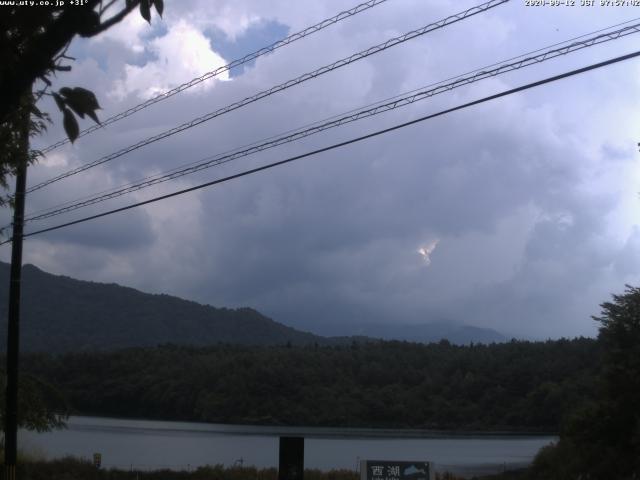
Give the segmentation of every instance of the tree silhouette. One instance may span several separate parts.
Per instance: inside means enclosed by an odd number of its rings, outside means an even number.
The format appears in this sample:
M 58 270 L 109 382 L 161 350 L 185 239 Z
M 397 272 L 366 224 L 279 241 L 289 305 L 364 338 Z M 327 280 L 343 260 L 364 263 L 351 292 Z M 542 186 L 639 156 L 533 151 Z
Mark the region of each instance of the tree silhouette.
M 534 463 L 534 478 L 554 479 L 583 478 L 594 480 L 616 479 L 621 480 L 636 479 L 640 473 L 640 373 L 640 288 L 627 286 L 624 295 L 613 295 L 613 301 L 603 303 L 601 316 L 592 318 L 600 323 L 598 340 L 601 350 L 600 368 L 596 398 L 582 406 L 567 421 L 557 445 L 543 450 Z
M 26 388 L 33 384 L 26 381 L 18 385 L 20 277 L 22 230 L 27 165 L 37 160 L 39 152 L 30 150 L 29 138 L 45 130 L 51 117 L 39 109 L 37 103 L 45 95 L 51 95 L 62 114 L 64 128 L 71 142 L 77 138 L 79 129 L 77 117 L 87 116 L 98 122 L 96 111 L 100 108 L 95 93 L 81 87 L 63 87 L 56 92 L 52 91 L 51 76 L 60 71 L 69 71 L 72 58 L 66 55 L 70 42 L 77 36 L 92 37 L 117 24 L 137 7 L 145 19 L 150 22 L 152 5 L 161 16 L 163 9 L 163 0 L 49 0 L 44 2 L 16 2 L 12 5 L 0 5 L 0 94 L 3 100 L 0 104 L 0 185 L 7 188 L 7 176 L 16 175 L 16 186 L 13 231 L 12 266 L 9 309 L 7 353 L 6 397 L 6 408 L 4 413 L 6 442 L 5 463 L 9 473 L 15 464 L 17 423 L 34 428 L 56 426 L 60 419 L 40 400 L 38 388 Z M 0 205 L 8 201 L 0 197 Z
M 144 19 L 150 22 L 152 6 L 161 16 L 163 11 L 163 0 L 69 0 L 57 2 L 51 0 L 47 6 L 35 5 L 0 6 L 0 94 L 4 100 L 0 104 L 0 185 L 6 188 L 8 176 L 16 174 L 18 165 L 24 162 L 33 163 L 39 155 L 38 151 L 29 152 L 27 137 L 43 132 L 51 118 L 37 107 L 37 101 L 45 95 L 52 95 L 62 114 L 63 124 L 70 141 L 77 139 L 79 130 L 77 117 L 84 118 L 85 114 L 98 123 L 96 112 L 100 107 L 97 98 L 90 90 L 80 87 L 65 87 L 55 92 L 51 90 L 51 77 L 57 73 L 72 70 L 69 62 L 74 59 L 66 54 L 71 41 L 77 36 L 88 38 L 98 35 L 122 20 L 137 7 Z

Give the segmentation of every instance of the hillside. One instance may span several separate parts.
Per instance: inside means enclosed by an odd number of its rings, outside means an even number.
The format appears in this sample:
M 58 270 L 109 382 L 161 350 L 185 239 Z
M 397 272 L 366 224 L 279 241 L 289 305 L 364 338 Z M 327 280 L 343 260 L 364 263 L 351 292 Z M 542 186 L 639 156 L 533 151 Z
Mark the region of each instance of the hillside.
M 137 346 L 151 346 L 168 343 L 203 346 L 222 342 L 245 345 L 269 345 L 326 343 L 328 339 L 294 329 L 274 321 L 251 308 L 230 309 L 207 306 L 168 295 L 156 295 L 117 285 L 83 281 L 47 273 L 32 265 L 25 265 L 23 269 L 23 292 L 21 328 L 21 348 L 25 351 L 47 351 L 51 352 L 103 350 Z M 6 327 L 9 265 L 0 261 L 0 306 L 2 318 L 0 322 L 0 345 L 4 351 L 6 343 Z
M 600 354 L 596 340 L 581 338 L 541 342 L 512 342 L 488 345 L 456 346 L 444 341 L 427 345 L 403 342 L 372 342 L 335 346 L 269 346 L 257 347 L 239 346 L 134 348 L 115 352 L 23 355 L 22 370 L 56 386 L 66 399 L 73 412 L 90 415 L 239 424 L 251 424 L 507 431 L 559 431 L 562 418 L 594 396 L 594 385 Z
M 306 345 L 310 344 L 329 345 L 350 343 L 354 340 L 370 339 L 403 340 L 422 343 L 436 342 L 444 338 L 456 344 L 503 342 L 506 338 L 494 330 L 446 322 L 427 323 L 418 325 L 342 323 L 336 326 L 329 321 L 314 327 L 321 335 L 306 332 L 277 322 L 250 308 L 233 309 L 212 307 L 165 294 L 151 294 L 118 285 L 77 280 L 69 277 L 49 274 L 32 265 L 24 265 L 23 270 L 23 285 L 21 331 L 21 350 L 26 351 L 66 352 L 71 351 L 110 350 L 129 347 L 142 347 L 170 343 L 181 345 L 203 346 L 225 343 L 241 345 Z M 5 350 L 9 265 L 0 261 L 0 350 Z

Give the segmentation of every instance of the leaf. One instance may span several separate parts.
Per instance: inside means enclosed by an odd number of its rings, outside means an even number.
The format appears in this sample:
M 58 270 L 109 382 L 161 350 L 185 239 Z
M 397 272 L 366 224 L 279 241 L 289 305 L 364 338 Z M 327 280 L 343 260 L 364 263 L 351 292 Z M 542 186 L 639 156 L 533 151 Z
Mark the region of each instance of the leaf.
M 59 109 L 64 112 L 65 108 L 65 103 L 62 97 L 57 93 L 53 93 L 53 97 Z
M 66 104 L 81 118 L 84 118 L 85 114 L 90 116 L 95 121 L 99 124 L 95 110 L 100 109 L 100 106 L 94 93 L 89 90 L 80 87 L 76 87 L 72 89 L 66 87 L 59 92 L 64 94 Z
M 161 18 L 163 13 L 164 7 L 164 1 L 162 0 L 153 0 L 156 10 L 158 13 Z
M 80 108 L 78 108 L 78 105 L 74 103 L 74 102 L 67 99 L 66 103 L 80 118 L 84 119 L 85 112 Z
M 87 110 L 95 110 L 101 108 L 94 93 L 92 91 L 85 89 L 81 87 L 75 87 L 72 91 L 74 96 L 80 100 L 85 106 Z
M 91 110 L 93 111 L 87 111 L 87 115 L 97 123 L 99 124 L 101 123 L 98 118 L 95 112 L 95 111 Z
M 69 139 L 72 143 L 78 138 L 79 132 L 79 127 L 76 119 L 73 114 L 70 110 L 65 108 L 63 112 L 63 123 L 65 131 Z
M 100 15 L 97 11 L 93 10 L 86 12 L 86 17 L 82 19 L 81 23 L 79 24 L 77 29 L 79 34 L 84 37 L 88 37 L 94 35 L 101 24 Z
M 140 3 L 140 12 L 142 17 L 149 23 L 151 23 L 150 2 L 150 0 L 141 0 Z

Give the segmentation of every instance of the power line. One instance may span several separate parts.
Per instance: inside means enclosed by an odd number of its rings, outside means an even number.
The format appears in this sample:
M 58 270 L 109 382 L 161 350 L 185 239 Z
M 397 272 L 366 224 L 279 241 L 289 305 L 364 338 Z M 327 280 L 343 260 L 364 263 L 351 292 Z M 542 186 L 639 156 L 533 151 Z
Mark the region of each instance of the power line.
M 564 55 L 632 34 L 640 32 L 640 22 L 614 31 L 592 37 L 531 56 L 521 55 L 516 62 L 498 64 L 498 68 L 488 69 L 479 69 L 469 74 L 454 77 L 454 81 L 437 83 L 435 88 L 424 87 L 420 90 L 412 90 L 408 95 L 395 97 L 386 103 L 379 102 L 341 116 L 337 116 L 323 123 L 318 122 L 307 128 L 303 127 L 292 133 L 272 137 L 262 143 L 256 143 L 222 154 L 211 156 L 185 166 L 173 169 L 112 190 L 46 209 L 41 213 L 37 212 L 26 218 L 25 222 L 37 221 L 56 216 L 84 207 L 102 202 L 158 184 L 222 164 L 287 143 L 362 119 L 390 111 L 475 82 L 546 61 Z
M 217 68 L 165 92 L 104 120 L 99 124 L 91 126 L 79 132 L 78 138 L 84 136 L 127 117 L 154 104 L 164 100 L 205 81 L 274 51 L 282 47 L 313 34 L 327 27 L 365 11 L 387 1 L 388 0 L 369 0 L 350 9 L 341 12 L 334 16 L 286 37 L 258 50 L 248 54 L 225 65 Z M 69 138 L 65 138 L 41 150 L 45 154 L 69 142 Z
M 590 71 L 640 56 L 640 50 L 635 52 L 617 57 L 601 62 L 533 82 L 454 107 L 431 114 L 406 122 L 345 141 L 337 143 L 285 159 L 202 184 L 111 210 L 54 226 L 35 231 L 22 235 L 23 238 L 28 237 L 78 224 L 170 198 L 191 192 L 263 171 L 321 153 L 329 151 L 407 127 L 418 123 L 509 95 Z M 1 245 L 11 242 L 11 238 L 0 243 Z
M 435 30 L 440 29 L 510 1 L 511 0 L 491 0 L 489 1 L 420 28 L 390 39 L 384 42 L 307 73 L 217 110 L 124 148 L 118 151 L 49 179 L 35 185 L 27 189 L 27 193 L 31 193 L 53 183 L 115 159 L 140 148 L 201 124 L 221 115 L 225 114 L 289 88 L 355 62 L 367 57 L 426 34 Z
M 388 102 L 433 86 L 440 85 L 450 81 L 518 59 L 562 45 L 618 27 L 639 21 L 640 16 L 626 21 L 593 31 L 522 54 L 482 67 L 409 91 L 360 107 L 316 121 L 294 129 L 249 143 L 235 149 L 220 153 L 219 157 L 278 137 L 305 129 L 361 110 Z M 179 166 L 159 174 L 152 175 L 121 185 L 59 204 L 32 212 L 32 216 L 47 212 L 102 195 L 108 194 L 120 189 L 136 185 L 137 183 L 165 176 L 166 174 L 175 172 L 184 168 L 196 165 L 208 159 L 218 157 L 209 157 Z M 12 224 L 2 227 L 1 231 Z M 606 35 L 618 33 L 610 32 Z

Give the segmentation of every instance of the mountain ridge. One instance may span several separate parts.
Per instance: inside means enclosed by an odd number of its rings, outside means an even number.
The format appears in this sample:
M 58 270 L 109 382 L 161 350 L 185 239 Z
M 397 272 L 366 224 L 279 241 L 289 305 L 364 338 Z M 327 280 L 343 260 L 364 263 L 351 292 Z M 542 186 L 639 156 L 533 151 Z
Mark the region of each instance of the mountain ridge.
M 35 266 L 28 264 L 23 266 L 23 291 L 21 329 L 22 348 L 26 351 L 48 351 L 52 352 L 94 350 L 105 350 L 172 343 L 199 346 L 221 343 L 260 345 L 327 343 L 324 338 L 283 325 L 250 308 L 231 309 L 215 307 L 165 294 L 151 294 L 113 283 L 102 283 L 78 280 L 66 276 L 49 274 Z M 6 337 L 6 319 L 9 265 L 0 262 L 0 307 L 3 313 L 0 335 L 3 347 Z
M 406 326 L 392 325 L 357 330 L 356 324 L 352 335 L 346 335 L 344 331 L 334 336 L 322 336 L 280 323 L 254 309 L 247 307 L 233 309 L 202 304 L 166 294 L 153 294 L 117 284 L 78 280 L 67 276 L 50 274 L 31 264 L 24 264 L 23 269 L 23 296 L 21 306 L 21 350 L 26 351 L 66 352 L 71 351 L 112 350 L 121 348 L 153 346 L 169 343 L 180 345 L 203 346 L 224 343 L 243 345 L 332 345 L 386 338 L 393 338 L 415 342 L 433 342 L 449 336 L 448 340 L 454 343 L 468 343 L 484 337 L 486 343 L 504 340 L 496 331 L 468 326 L 482 333 L 473 338 L 457 335 L 454 327 L 434 332 L 428 336 L 429 324 L 413 327 L 413 333 L 399 332 Z M 7 316 L 9 265 L 0 261 L 0 349 L 4 350 L 6 343 L 6 320 Z

